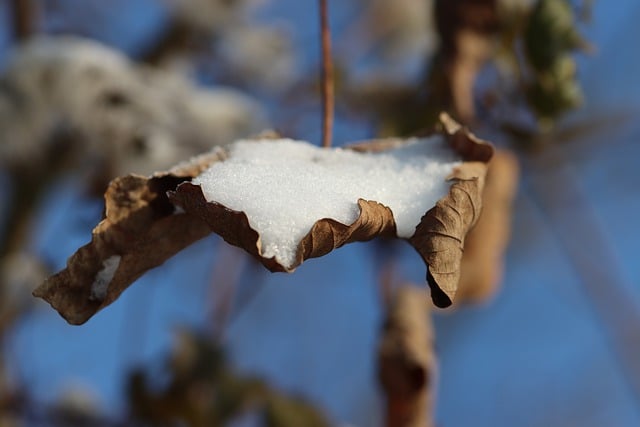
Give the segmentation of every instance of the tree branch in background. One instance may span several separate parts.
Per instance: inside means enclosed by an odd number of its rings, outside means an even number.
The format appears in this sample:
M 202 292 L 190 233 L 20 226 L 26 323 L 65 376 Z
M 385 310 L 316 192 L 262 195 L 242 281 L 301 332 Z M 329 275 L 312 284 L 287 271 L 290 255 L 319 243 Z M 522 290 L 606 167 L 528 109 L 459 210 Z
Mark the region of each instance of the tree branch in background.
M 502 279 L 503 271 L 504 255 L 510 238 L 512 204 L 516 194 L 519 180 L 519 164 L 517 158 L 512 152 L 505 150 L 497 150 L 490 162 L 482 198 L 483 208 L 478 221 L 465 240 L 464 253 L 461 265 L 461 274 L 458 291 L 456 295 L 456 304 L 473 303 L 483 302 L 494 295 Z
M 473 90 L 477 74 L 485 64 L 493 55 L 493 39 L 499 28 L 496 4 L 496 0 L 435 0 L 435 21 L 441 44 L 429 76 L 429 89 L 439 102 L 438 108 L 450 107 L 461 122 L 470 123 L 474 121 L 476 114 L 473 95 Z
M 330 425 L 324 414 L 302 398 L 283 394 L 257 378 L 237 374 L 230 365 L 224 350 L 216 343 L 205 337 L 182 331 L 179 335 L 176 348 L 167 362 L 169 379 L 163 387 L 152 386 L 150 379 L 155 375 L 144 370 L 134 370 L 128 378 L 127 392 L 132 418 L 143 423 L 133 425 L 165 426 L 168 422 L 197 427 L 240 425 L 243 415 L 253 415 L 258 421 L 257 425 L 272 427 L 326 427 Z
M 637 355 L 640 354 L 640 332 L 638 328 L 640 321 L 639 301 L 634 285 L 625 277 L 613 243 L 603 226 L 604 222 L 589 199 L 587 190 L 581 178 L 568 159 L 562 159 L 562 163 L 552 168 L 541 166 L 548 163 L 547 158 L 537 160 L 529 158 L 523 164 L 528 176 L 526 194 L 538 208 L 557 241 L 557 246 L 577 277 L 605 335 L 609 350 L 625 374 L 624 380 L 630 389 L 636 402 L 640 399 L 640 366 Z
M 473 124 L 477 115 L 474 97 L 474 88 L 477 74 L 495 54 L 494 43 L 500 27 L 495 0 L 434 0 L 434 18 L 440 42 L 439 47 L 434 56 L 428 55 L 424 59 L 426 65 L 424 75 L 419 82 L 409 84 L 382 80 L 352 89 L 351 104 L 356 111 L 373 111 L 378 131 L 384 135 L 414 135 L 428 129 L 436 122 L 441 111 L 447 111 L 466 125 Z
M 411 286 L 403 286 L 398 289 L 391 305 L 387 307 L 387 312 L 378 351 L 378 376 L 386 397 L 386 427 L 433 427 L 433 386 L 436 367 L 436 361 L 433 349 L 433 333 L 429 312 L 429 301 L 423 289 Z
M 14 34 L 14 39 L 18 41 L 23 41 L 25 40 L 35 33 L 36 27 L 36 7 L 34 4 L 34 0 L 13 0 L 11 9 Z
M 332 143 L 332 134 L 334 110 L 334 93 L 333 70 L 331 55 L 331 39 L 328 19 L 327 0 L 319 0 L 320 15 L 321 37 L 322 70 L 321 79 L 323 112 L 322 141 L 322 147 L 330 147 Z
M 175 20 L 170 22 L 165 32 L 159 38 L 157 42 L 142 54 L 141 61 L 158 67 L 164 61 L 177 51 L 184 51 L 192 49 L 193 41 L 192 33 L 189 28 Z

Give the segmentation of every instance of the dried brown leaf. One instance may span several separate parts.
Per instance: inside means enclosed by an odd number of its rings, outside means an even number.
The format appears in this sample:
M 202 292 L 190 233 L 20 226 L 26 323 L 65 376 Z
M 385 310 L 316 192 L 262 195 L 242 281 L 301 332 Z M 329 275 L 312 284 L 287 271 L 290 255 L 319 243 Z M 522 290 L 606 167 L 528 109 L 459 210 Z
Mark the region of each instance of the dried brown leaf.
M 175 207 L 167 200 L 166 191 L 174 189 L 180 183 L 196 175 L 211 162 L 220 159 L 218 152 L 200 157 L 193 161 L 174 168 L 173 173 L 160 174 L 151 178 L 130 175 L 113 180 L 105 193 L 106 217 L 93 230 L 91 242 L 79 249 L 67 262 L 67 268 L 49 278 L 34 291 L 34 296 L 43 298 L 71 324 L 83 324 L 99 310 L 113 302 L 132 283 L 146 271 L 159 265 L 178 252 L 211 232 L 207 224 L 188 214 L 175 212 Z
M 424 216 L 415 233 L 409 240 L 428 266 L 428 282 L 431 288 L 433 301 L 439 308 L 451 305 L 458 283 L 465 236 L 480 214 L 482 189 L 488 162 L 493 154 L 492 146 L 474 136 L 447 115 L 442 113 L 437 131 L 445 135 L 450 146 L 465 160 L 450 176 L 451 185 L 449 194 Z M 260 236 L 250 225 L 245 213 L 229 209 L 215 202 L 207 202 L 199 186 L 185 182 L 169 195 L 171 201 L 186 211 L 206 221 L 215 233 L 221 235 L 228 243 L 241 247 L 257 258 L 268 270 L 291 272 L 306 259 L 322 256 L 346 243 L 370 240 L 378 236 L 396 237 L 396 225 L 390 209 L 374 201 L 359 200 L 360 215 L 352 225 L 345 225 L 331 219 L 320 219 L 299 244 L 295 264 L 285 267 L 272 258 L 263 258 L 261 251 Z M 361 143 L 348 147 L 354 150 L 376 152 L 385 151 L 407 142 L 401 139 L 385 139 Z
M 432 300 L 437 307 L 446 307 L 451 305 L 456 293 L 460 276 L 460 268 L 466 234 L 473 227 L 479 216 L 482 204 L 481 198 L 487 166 L 493 154 L 492 146 L 480 140 L 447 116 L 442 114 L 440 118 L 442 129 L 449 138 L 450 144 L 466 160 L 460 167 L 456 168 L 448 179 L 451 183 L 449 194 L 437 202 L 436 206 L 428 211 L 423 217 L 414 234 L 409 240 L 428 266 L 427 281 L 431 289 Z
M 349 242 L 370 240 L 378 236 L 396 237 L 396 225 L 390 209 L 374 201 L 359 200 L 360 215 L 352 225 L 346 225 L 331 219 L 318 220 L 298 246 L 296 261 L 292 266 L 284 267 L 271 258 L 262 258 L 260 236 L 250 226 L 245 213 L 232 210 L 216 202 L 207 202 L 200 187 L 188 182 L 216 161 L 223 161 L 226 155 L 223 149 L 178 166 L 167 173 L 148 178 L 129 176 L 113 180 L 106 194 L 106 218 L 94 229 L 92 241 L 71 257 L 66 269 L 48 279 L 33 294 L 48 301 L 69 323 L 83 323 L 100 309 L 114 301 L 130 284 L 147 270 L 160 264 L 183 248 L 213 231 L 230 243 L 240 247 L 256 257 L 271 271 L 292 271 L 306 259 L 321 256 Z M 451 185 L 449 194 L 424 216 L 410 241 L 428 265 L 428 279 L 434 303 L 442 307 L 450 305 L 458 284 L 460 262 L 465 235 L 476 220 L 480 210 L 480 199 L 486 166 L 493 153 L 492 147 L 476 138 L 443 113 L 438 131 L 444 134 L 451 146 L 466 161 L 450 176 Z M 352 147 L 360 151 L 380 151 L 404 143 L 396 139 L 374 141 Z M 176 205 L 187 213 L 175 213 Z

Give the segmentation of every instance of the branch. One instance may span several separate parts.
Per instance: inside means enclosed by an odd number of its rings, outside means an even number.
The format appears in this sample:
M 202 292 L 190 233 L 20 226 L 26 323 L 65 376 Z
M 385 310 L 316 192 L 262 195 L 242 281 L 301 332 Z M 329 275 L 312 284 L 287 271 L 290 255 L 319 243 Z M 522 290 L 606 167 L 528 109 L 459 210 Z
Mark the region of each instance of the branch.
M 441 98 L 439 108 L 445 108 L 449 106 L 453 108 L 459 120 L 466 124 L 471 123 L 476 119 L 475 105 L 473 91 L 477 75 L 494 52 L 493 39 L 498 29 L 497 5 L 496 0 L 435 0 L 435 21 L 441 43 L 434 67 L 430 72 L 437 75 L 431 77 L 431 90 L 439 94 Z
M 482 197 L 482 211 L 476 224 L 466 236 L 464 248 L 464 253 L 461 263 L 461 274 L 456 295 L 456 304 L 467 303 L 479 303 L 489 300 L 496 292 L 502 279 L 504 258 L 510 238 L 511 227 L 512 205 L 517 191 L 519 179 L 519 163 L 517 158 L 512 152 L 505 150 L 497 150 L 489 165 Z
M 32 0 L 13 0 L 12 9 L 12 15 L 14 34 L 15 40 L 22 41 L 30 37 L 35 31 L 35 7 Z
M 328 21 L 327 0 L 319 0 L 320 15 L 321 35 L 322 71 L 321 77 L 323 112 L 322 147 L 331 147 L 334 110 L 334 92 L 333 69 L 331 57 L 331 42 L 330 31 Z

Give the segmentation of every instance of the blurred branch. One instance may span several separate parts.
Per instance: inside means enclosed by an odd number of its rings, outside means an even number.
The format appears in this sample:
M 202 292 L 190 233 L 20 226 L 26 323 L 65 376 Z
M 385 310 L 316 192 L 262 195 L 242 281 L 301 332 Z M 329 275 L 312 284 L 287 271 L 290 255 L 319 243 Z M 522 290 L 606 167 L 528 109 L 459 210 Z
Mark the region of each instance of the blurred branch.
M 168 364 L 171 378 L 169 383 L 160 390 L 148 384 L 148 375 L 141 371 L 134 372 L 129 379 L 128 392 L 130 407 L 133 416 L 147 425 L 164 426 L 172 422 L 191 427 L 223 426 L 247 413 L 256 414 L 266 427 L 325 427 L 329 425 L 324 416 L 310 405 L 301 399 L 286 396 L 268 386 L 258 379 L 240 376 L 234 373 L 228 364 L 224 352 L 218 345 L 203 337 L 184 332 L 179 337 L 178 346 Z
M 28 283 L 9 283 L 16 278 L 11 269 L 25 268 L 14 261 L 16 257 L 24 254 L 34 220 L 37 214 L 37 208 L 49 186 L 56 180 L 68 166 L 72 152 L 71 147 L 74 143 L 67 138 L 53 137 L 50 145 L 44 149 L 47 162 L 33 166 L 11 165 L 8 169 L 12 186 L 9 202 L 5 205 L 6 215 L 6 222 L 0 225 L 3 229 L 0 233 L 0 296 L 6 297 L 3 293 L 7 292 L 10 286 L 19 286 L 28 287 L 29 293 L 34 284 Z M 0 304 L 0 337 L 4 329 L 8 328 L 12 321 L 21 314 L 25 307 L 19 307 L 12 304 Z M 31 267 L 37 266 L 33 262 L 38 261 L 37 265 L 41 272 L 46 274 L 50 273 L 45 263 L 38 259 L 36 255 L 32 255 Z
M 175 52 L 179 52 L 191 49 L 193 44 L 194 36 L 189 27 L 176 20 L 174 20 L 169 23 L 167 28 L 158 39 L 155 44 L 148 49 L 141 57 L 141 61 L 154 65 L 158 65 L 168 58 L 175 54 Z
M 8 388 L 6 384 L 3 384 L 2 371 L 3 367 L 0 359 L 0 426 L 5 427 L 5 426 L 20 425 L 18 422 L 24 410 L 24 406 L 23 397 L 18 393 Z
M 6 222 L 2 225 L 3 229 L 1 234 L 2 238 L 0 242 L 0 261 L 13 252 L 20 250 L 28 234 L 28 228 L 32 221 L 35 208 L 47 184 L 44 177 L 27 176 L 21 173 L 11 174 L 11 180 L 13 187 L 11 191 L 12 198 L 4 207 L 8 212 Z
M 582 90 L 576 75 L 575 52 L 592 50 L 578 32 L 577 12 L 572 9 L 568 0 L 539 0 L 535 2 L 499 2 L 495 0 L 435 0 L 434 14 L 440 45 L 434 57 L 425 57 L 428 67 L 418 87 L 409 82 L 377 81 L 350 89 L 353 98 L 358 98 L 351 108 L 373 113 L 378 131 L 385 135 L 410 135 L 430 127 L 441 111 L 448 111 L 465 124 L 474 125 L 483 122 L 510 134 L 528 145 L 531 139 L 528 134 L 536 136 L 550 132 L 560 118 L 582 103 Z M 476 77 L 489 65 L 493 66 L 480 83 Z
M 433 348 L 433 332 L 429 315 L 429 302 L 423 288 L 404 286 L 398 289 L 392 303 L 388 308 L 378 350 L 378 376 L 387 398 L 385 427 L 433 427 L 433 391 L 436 363 Z
M 443 90 L 440 101 L 440 108 L 450 106 L 462 122 L 469 123 L 473 122 L 476 116 L 473 92 L 477 74 L 494 53 L 493 40 L 499 28 L 496 4 L 496 0 L 435 0 L 435 21 L 441 44 L 430 73 L 429 81 L 437 84 L 441 79 L 446 82 L 445 86 L 438 88 L 433 84 L 429 86 L 431 91 Z
M 483 205 L 479 220 L 467 236 L 464 243 L 464 253 L 461 266 L 461 275 L 458 291 L 456 295 L 456 304 L 482 302 L 494 295 L 501 281 L 503 272 L 503 260 L 510 236 L 512 209 L 512 204 L 517 191 L 519 178 L 519 163 L 517 158 L 512 152 L 505 150 L 497 150 L 490 163 L 482 198 Z
M 35 0 L 12 0 L 12 8 L 11 6 L 14 35 L 15 40 L 20 41 L 24 41 L 36 32 L 36 24 L 37 18 Z
M 422 130 L 431 128 L 442 111 L 448 111 L 465 124 L 471 124 L 477 119 L 474 96 L 474 90 L 477 74 L 495 54 L 494 41 L 499 30 L 499 24 L 496 7 L 496 0 L 436 0 L 434 6 L 435 23 L 440 41 L 440 45 L 434 56 L 423 58 L 426 65 L 424 75 L 418 83 L 399 83 L 391 81 L 377 81 L 372 84 L 358 87 L 353 92 L 352 97 L 358 98 L 355 107 L 373 112 L 379 129 L 384 135 L 413 135 Z
M 29 237 L 30 227 L 33 223 L 37 208 L 47 188 L 68 165 L 68 156 L 65 144 L 53 143 L 50 151 L 47 156 L 48 162 L 39 169 L 15 167 L 10 168 L 11 192 L 11 198 L 4 208 L 6 209 L 6 222 L 0 225 L 3 229 L 0 235 L 0 266 L 13 254 L 17 254 L 24 250 Z M 6 269 L 0 269 L 0 296 L 3 288 L 8 285 L 7 280 Z
M 71 400 L 62 400 L 52 404 L 40 403 L 28 395 L 19 393 L 5 395 L 4 399 L 0 394 L 0 427 L 19 426 L 80 427 L 132 427 L 136 424 L 123 420 L 118 420 L 111 415 L 103 414 L 94 408 L 84 406 L 84 402 Z
M 625 379 L 633 392 L 636 402 L 640 402 L 640 367 L 637 357 L 640 352 L 640 302 L 630 283 L 625 280 L 620 273 L 622 269 L 615 255 L 614 249 L 583 188 L 579 183 L 580 179 L 566 162 L 566 164 L 553 169 L 529 170 L 528 194 L 537 205 L 558 241 L 558 246 L 564 253 L 568 262 L 583 285 L 583 289 L 596 315 L 600 317 L 608 343 L 612 351 L 626 374 Z M 529 167 L 536 166 L 530 163 Z

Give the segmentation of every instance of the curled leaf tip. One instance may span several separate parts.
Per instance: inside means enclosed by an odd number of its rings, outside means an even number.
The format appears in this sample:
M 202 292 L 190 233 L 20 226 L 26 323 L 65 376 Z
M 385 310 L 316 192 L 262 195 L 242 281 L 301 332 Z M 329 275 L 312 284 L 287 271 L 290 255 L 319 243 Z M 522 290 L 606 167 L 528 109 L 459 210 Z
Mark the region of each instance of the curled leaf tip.
M 427 265 L 427 282 L 431 290 L 432 301 L 437 306 L 443 308 L 450 306 L 454 300 L 461 274 L 461 264 L 465 239 L 467 234 L 477 221 L 482 207 L 482 195 L 488 164 L 494 153 L 493 147 L 488 143 L 476 137 L 444 113 L 441 113 L 438 127 L 446 136 L 451 147 L 459 153 L 465 161 L 453 171 L 449 178 L 451 185 L 448 194 L 437 202 L 435 206 L 424 215 L 414 234 L 409 241 Z

